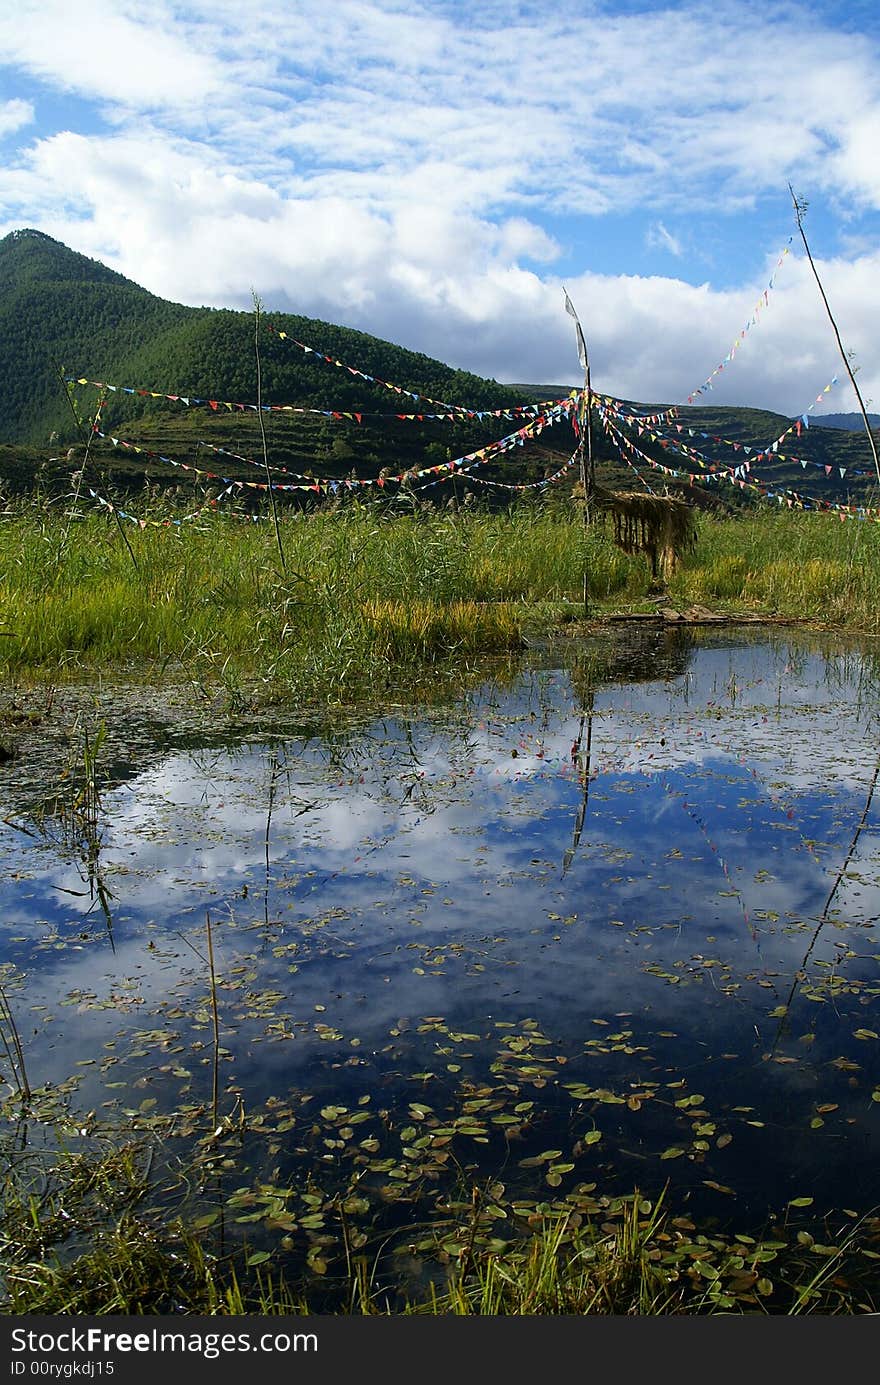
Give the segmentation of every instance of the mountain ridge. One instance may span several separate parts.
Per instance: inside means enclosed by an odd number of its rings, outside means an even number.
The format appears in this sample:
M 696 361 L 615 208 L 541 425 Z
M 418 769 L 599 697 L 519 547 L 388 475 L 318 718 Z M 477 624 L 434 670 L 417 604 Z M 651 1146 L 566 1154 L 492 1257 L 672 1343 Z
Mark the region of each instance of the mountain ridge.
M 225 456 L 259 455 L 254 415 L 214 417 L 150 398 L 148 391 L 251 405 L 256 398 L 253 312 L 188 306 L 161 299 L 119 273 L 30 227 L 0 239 L 0 444 L 59 451 L 81 441 L 70 403 L 89 421 L 98 403 L 98 390 L 74 385 L 72 401 L 61 382 L 64 375 L 118 385 L 101 412 L 102 431 L 127 437 L 159 460 L 120 461 L 121 470 L 170 478 L 165 454 L 204 474 L 205 447 L 223 455 L 223 472 L 234 476 L 237 464 Z M 420 413 L 417 421 L 402 419 L 432 399 L 485 411 L 569 395 L 573 386 L 500 384 L 363 332 L 304 316 L 263 311 L 263 318 L 277 328 L 261 346 L 262 403 L 285 404 L 302 411 L 284 418 L 268 415 L 273 464 L 304 473 L 377 475 L 384 466 L 396 472 L 458 457 L 510 430 L 510 425 L 474 420 L 449 424 Z M 779 462 L 779 483 L 842 499 L 864 489 L 868 463 L 863 434 L 812 426 L 782 451 L 795 454 L 794 463 Z M 681 406 L 679 436 L 724 467 L 736 463 L 728 447 L 761 449 L 790 428 L 793 420 L 766 410 Z M 527 482 L 541 479 L 568 458 L 576 442 L 567 424 L 546 431 L 539 443 L 505 456 L 502 466 L 481 468 L 481 474 Z M 596 458 L 615 486 L 632 489 L 637 482 L 601 429 L 595 429 Z M 649 436 L 638 439 L 639 449 L 668 469 L 698 472 L 697 464 Z M 358 422 L 329 414 L 359 414 Z M 632 403 L 642 413 L 655 406 Z
M 861 414 L 857 412 L 818 415 L 812 419 L 811 426 L 830 427 L 850 431 L 859 431 L 864 429 L 864 420 Z M 880 429 L 880 414 L 868 412 L 867 416 L 869 424 L 872 430 Z

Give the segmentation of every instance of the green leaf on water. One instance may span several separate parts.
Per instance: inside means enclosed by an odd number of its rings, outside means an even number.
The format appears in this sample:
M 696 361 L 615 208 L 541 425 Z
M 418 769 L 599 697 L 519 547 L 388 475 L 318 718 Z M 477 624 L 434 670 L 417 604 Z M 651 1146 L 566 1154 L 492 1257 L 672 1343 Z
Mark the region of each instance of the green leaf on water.
M 519 1167 L 529 1168 L 539 1166 L 543 1163 L 551 1162 L 561 1157 L 562 1150 L 548 1150 L 536 1156 L 529 1157 L 519 1161 Z
M 249 1267 L 253 1267 L 264 1263 L 271 1258 L 269 1252 L 264 1250 L 254 1252 L 248 1257 L 246 1262 Z

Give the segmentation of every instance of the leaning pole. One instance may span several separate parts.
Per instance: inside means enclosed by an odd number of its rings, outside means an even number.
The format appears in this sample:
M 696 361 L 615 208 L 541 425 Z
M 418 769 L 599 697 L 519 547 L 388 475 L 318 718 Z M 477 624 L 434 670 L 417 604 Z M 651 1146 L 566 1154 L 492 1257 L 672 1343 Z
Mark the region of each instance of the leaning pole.
M 861 393 L 848 355 L 842 343 L 841 336 L 812 256 L 803 225 L 804 216 L 807 208 L 807 203 L 796 196 L 789 182 L 789 191 L 791 195 L 798 229 L 803 243 L 807 258 L 835 336 L 840 355 L 855 393 L 874 463 L 878 481 L 880 484 L 880 460 L 864 401 Z

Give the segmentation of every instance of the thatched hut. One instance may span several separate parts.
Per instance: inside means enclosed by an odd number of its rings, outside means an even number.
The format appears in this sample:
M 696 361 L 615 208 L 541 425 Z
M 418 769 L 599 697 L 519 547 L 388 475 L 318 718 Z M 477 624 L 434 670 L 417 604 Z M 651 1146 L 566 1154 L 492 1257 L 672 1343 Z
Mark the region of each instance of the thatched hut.
M 650 560 L 652 577 L 666 581 L 672 576 L 681 557 L 695 547 L 697 534 L 695 512 L 686 502 L 676 497 L 637 492 L 614 492 L 594 485 L 591 496 L 591 510 L 602 520 L 610 519 L 613 526 L 613 542 L 627 554 L 644 553 Z M 583 503 L 583 488 L 579 485 L 573 489 L 573 498 Z

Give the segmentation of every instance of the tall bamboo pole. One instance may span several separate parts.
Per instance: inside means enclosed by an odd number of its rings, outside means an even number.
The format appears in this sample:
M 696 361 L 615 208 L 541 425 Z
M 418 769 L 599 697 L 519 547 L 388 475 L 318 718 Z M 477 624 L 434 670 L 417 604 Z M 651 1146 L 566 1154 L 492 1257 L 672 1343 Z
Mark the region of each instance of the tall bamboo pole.
M 864 403 L 847 354 L 843 346 L 839 331 L 810 251 L 803 227 L 803 218 L 807 208 L 807 202 L 797 198 L 789 182 L 789 189 L 793 202 L 797 224 L 807 257 L 835 335 L 839 351 L 856 396 L 871 450 L 879 484 L 880 482 L 880 460 Z
M 584 388 L 585 400 L 586 467 L 585 506 L 585 527 L 588 531 L 592 520 L 591 509 L 595 484 L 592 423 L 592 396 L 590 370 L 588 360 L 585 369 L 585 384 Z M 588 564 L 585 555 L 584 570 L 584 599 L 585 617 L 588 613 L 589 589 Z

